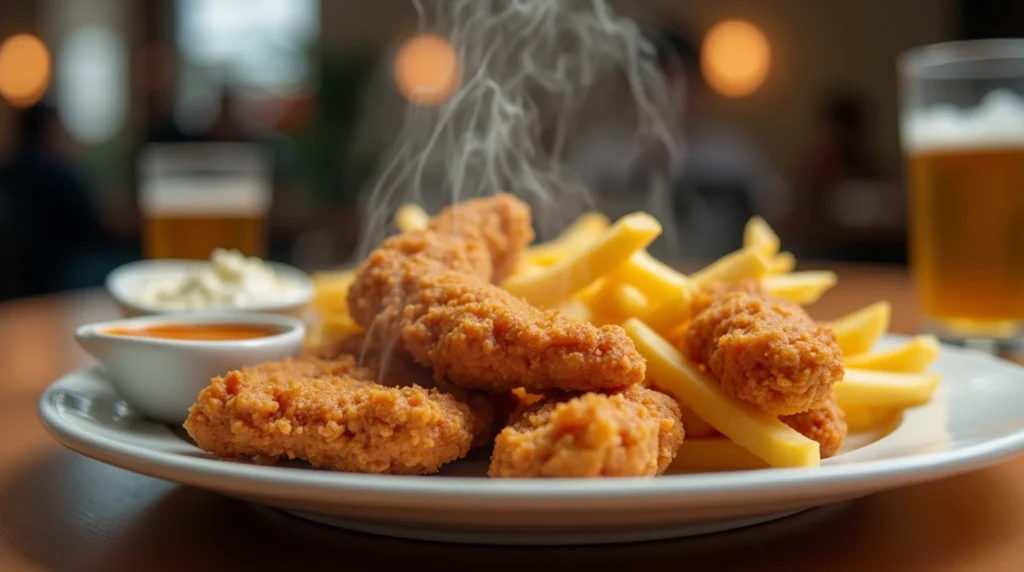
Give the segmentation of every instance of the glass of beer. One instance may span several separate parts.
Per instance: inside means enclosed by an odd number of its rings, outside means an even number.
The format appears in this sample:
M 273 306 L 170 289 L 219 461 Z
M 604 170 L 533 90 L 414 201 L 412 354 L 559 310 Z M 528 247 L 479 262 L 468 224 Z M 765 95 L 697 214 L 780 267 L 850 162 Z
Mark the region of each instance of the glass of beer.
M 270 208 L 272 192 L 269 159 L 257 145 L 243 143 L 171 143 L 148 145 L 140 156 L 140 192 L 139 201 L 143 222 L 143 243 L 145 257 L 153 258 L 207 259 L 215 248 L 236 249 L 246 255 L 266 258 L 268 243 L 266 219 Z
M 924 330 L 957 343 L 981 342 L 993 350 L 1015 346 L 1024 331 L 1024 40 L 980 40 L 933 45 L 914 49 L 902 55 L 899 60 L 901 141 L 906 160 L 910 216 L 910 258 Z

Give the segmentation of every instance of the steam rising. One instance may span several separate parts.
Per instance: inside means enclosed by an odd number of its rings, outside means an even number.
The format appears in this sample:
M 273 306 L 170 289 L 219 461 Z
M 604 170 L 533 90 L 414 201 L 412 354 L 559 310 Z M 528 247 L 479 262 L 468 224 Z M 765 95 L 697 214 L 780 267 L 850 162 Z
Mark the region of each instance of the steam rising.
M 463 85 L 445 102 L 436 108 L 409 106 L 398 137 L 369 196 L 369 209 L 360 256 L 375 246 L 388 231 L 388 224 L 401 202 L 412 201 L 427 205 L 449 204 L 468 198 L 509 191 L 531 204 L 539 227 L 567 221 L 551 220 L 557 211 L 592 205 L 590 193 L 564 164 L 567 136 L 584 95 L 605 74 L 617 72 L 626 78 L 635 108 L 638 145 L 657 148 L 666 177 L 677 170 L 681 161 L 673 98 L 657 67 L 654 48 L 632 21 L 616 16 L 604 0 L 412 0 L 420 16 L 420 29 L 445 36 L 459 52 Z

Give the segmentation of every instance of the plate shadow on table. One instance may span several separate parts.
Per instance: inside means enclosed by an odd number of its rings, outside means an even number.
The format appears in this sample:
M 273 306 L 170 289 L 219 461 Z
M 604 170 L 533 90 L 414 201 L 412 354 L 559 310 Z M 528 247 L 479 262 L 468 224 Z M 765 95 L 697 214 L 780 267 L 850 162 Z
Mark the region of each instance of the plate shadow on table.
M 0 552 L 11 550 L 47 569 L 62 570 L 296 570 L 307 569 L 371 570 L 432 567 L 507 570 L 564 569 L 567 563 L 585 569 L 730 569 L 792 570 L 794 566 L 827 564 L 830 570 L 858 569 L 856 553 L 866 550 L 885 552 L 891 568 L 900 568 L 900 559 L 913 555 L 916 566 L 945 563 L 960 554 L 998 544 L 1017 522 L 1000 501 L 1009 486 L 988 470 L 892 493 L 884 493 L 849 503 L 812 510 L 771 523 L 695 538 L 623 545 L 563 548 L 504 547 L 440 544 L 386 538 L 333 529 L 205 491 L 147 478 L 62 450 L 28 466 L 0 489 Z M 876 546 L 856 546 L 856 538 L 886 538 Z M 969 512 L 973 516 L 968 524 L 956 516 Z M 899 503 L 895 510 L 886 510 L 888 503 Z

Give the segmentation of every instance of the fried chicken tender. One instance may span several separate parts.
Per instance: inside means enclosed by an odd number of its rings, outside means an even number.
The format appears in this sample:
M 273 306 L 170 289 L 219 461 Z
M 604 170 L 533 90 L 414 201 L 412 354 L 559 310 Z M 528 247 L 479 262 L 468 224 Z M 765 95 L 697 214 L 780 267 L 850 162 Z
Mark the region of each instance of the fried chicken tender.
M 655 476 L 663 473 L 674 458 L 684 438 L 679 408 L 673 398 L 654 390 L 636 385 L 615 394 L 594 393 L 545 399 L 520 409 L 514 416 L 512 422 L 497 437 L 489 471 L 490 477 L 578 477 Z
M 521 386 L 531 391 L 551 390 L 580 391 L 620 388 L 643 381 L 646 365 L 623 330 L 617 326 L 597 326 L 572 320 L 555 311 L 540 310 L 504 290 L 451 274 L 432 275 L 408 301 L 402 318 L 404 347 L 417 362 L 433 367 L 435 375 L 467 388 L 498 390 Z
M 848 431 L 844 412 L 835 401 L 834 397 L 829 397 L 822 405 L 802 413 L 780 417 L 782 421 L 803 435 L 819 443 L 821 458 L 827 458 L 835 455 L 842 446 Z
M 238 370 L 213 379 L 200 393 L 184 425 L 199 447 L 220 457 L 255 459 L 271 463 L 280 458 L 303 459 L 317 467 L 353 472 L 407 474 L 435 473 L 443 464 L 463 457 L 474 443 L 489 435 L 494 414 L 486 400 L 469 405 L 431 386 L 429 375 L 409 375 L 414 370 L 396 367 L 382 374 L 376 367 L 359 367 L 352 355 L 344 355 L 331 362 L 310 357 L 271 362 Z
M 491 284 L 509 272 L 532 236 L 527 206 L 506 194 L 491 198 L 471 201 L 446 209 L 423 231 L 403 233 L 385 240 L 361 265 L 348 295 L 353 318 L 374 338 L 410 355 L 420 364 L 432 368 L 436 377 L 466 388 L 499 391 L 520 387 L 539 392 L 550 389 L 577 391 L 621 388 L 644 380 L 646 364 L 623 329 L 617 326 L 598 327 L 572 319 L 554 311 L 543 311 Z
M 844 375 L 841 353 L 834 334 L 827 326 L 816 324 L 799 306 L 786 302 L 766 300 L 759 296 L 743 292 L 729 292 L 712 297 L 705 308 L 692 319 L 681 343 L 683 353 L 693 360 L 705 365 L 727 393 L 734 397 L 754 404 L 772 415 L 793 415 L 821 406 L 830 394 L 833 383 L 841 381 Z

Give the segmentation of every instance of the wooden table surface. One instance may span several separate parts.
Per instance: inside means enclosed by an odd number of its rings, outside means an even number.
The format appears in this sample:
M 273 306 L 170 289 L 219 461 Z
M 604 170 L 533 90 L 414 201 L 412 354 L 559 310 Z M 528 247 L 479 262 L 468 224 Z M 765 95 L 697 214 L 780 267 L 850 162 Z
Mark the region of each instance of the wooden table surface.
M 59 375 L 90 361 L 74 344 L 71 331 L 77 325 L 114 316 L 114 308 L 102 292 L 77 294 L 0 304 L 0 571 L 29 570 L 372 570 L 437 566 L 495 569 L 560 569 L 572 564 L 581 569 L 639 569 L 890 570 L 1024 570 L 1024 456 L 960 477 L 885 492 L 845 504 L 810 511 L 773 523 L 705 537 L 629 545 L 580 548 L 500 548 L 433 544 L 384 538 L 319 527 L 257 506 L 110 467 L 66 450 L 50 438 L 36 417 L 36 402 L 44 388 Z M 883 297 L 894 302 L 894 331 L 912 332 L 915 324 L 912 292 L 904 270 L 850 266 L 840 269 L 840 284 L 810 311 L 818 318 L 829 319 Z

